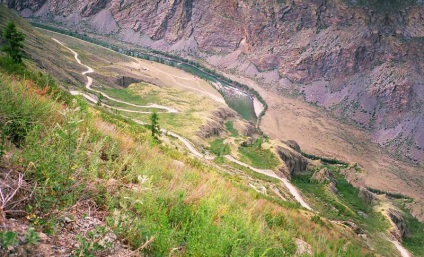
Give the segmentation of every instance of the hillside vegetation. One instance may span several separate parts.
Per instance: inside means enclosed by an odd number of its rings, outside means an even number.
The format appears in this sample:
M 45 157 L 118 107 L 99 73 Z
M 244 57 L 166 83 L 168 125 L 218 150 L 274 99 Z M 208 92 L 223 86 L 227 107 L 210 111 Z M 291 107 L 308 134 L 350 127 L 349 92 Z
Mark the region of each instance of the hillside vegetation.
M 208 164 L 199 161 L 155 141 L 146 128 L 115 115 L 106 113 L 78 98 L 71 97 L 59 89 L 61 85 L 44 73 L 36 69 L 33 61 L 25 58 L 23 66 L 17 66 L 1 54 L 0 101 L 1 146 L 0 177 L 2 194 L 14 196 L 1 202 L 2 210 L 1 253 L 7 255 L 24 251 L 34 254 L 45 250 L 46 245 L 62 245 L 62 254 L 71 253 L 81 256 L 110 255 L 125 251 L 138 255 L 166 256 L 170 255 L 213 256 L 292 256 L 299 250 L 297 239 L 311 246 L 310 253 L 317 256 L 364 256 L 368 252 L 348 232 L 329 224 L 318 224 L 312 220 L 309 213 L 292 204 L 266 197 L 249 188 L 244 182 L 227 175 Z M 69 232 L 69 226 L 82 220 L 95 220 L 90 228 L 76 235 Z M 16 225 L 12 217 L 25 225 L 25 229 Z M 59 239 L 67 236 L 66 248 Z M 104 242 L 104 238 L 112 233 L 111 240 Z M 26 240 L 17 240 L 24 235 Z
M 224 255 L 241 256 L 290 256 L 296 252 L 295 238 L 300 238 L 312 245 L 316 254 L 324 256 L 335 256 L 337 252 L 344 252 L 343 256 L 363 256 L 360 245 L 350 240 L 333 227 L 314 223 L 305 212 L 265 198 L 241 184 L 224 177 L 215 169 L 169 148 L 155 144 L 146 129 L 123 119 L 101 112 L 77 99 L 56 100 L 54 92 L 62 96 L 52 85 L 48 87 L 40 80 L 27 79 L 17 74 L 8 74 L 8 67 L 3 66 L 0 91 L 2 131 L 7 139 L 3 142 L 2 170 L 12 170 L 9 176 L 16 177 L 22 174 L 28 190 L 34 193 L 27 200 L 27 204 L 15 210 L 6 210 L 6 218 L 24 216 L 29 218 L 31 227 L 38 231 L 54 235 L 62 230 L 64 216 L 74 220 L 79 215 L 97 217 L 122 240 L 134 249 L 144 245 L 147 239 L 152 239 L 141 251 L 157 255 L 168 255 L 172 250 L 190 255 L 220 256 Z M 79 239 L 89 244 L 79 244 L 87 254 L 97 254 L 101 251 L 111 250 L 104 246 L 96 246 L 95 240 L 87 236 Z M 27 70 L 27 74 L 35 74 L 43 79 L 45 75 Z
M 240 166 L 223 157 L 237 152 L 241 160 L 257 168 L 276 169 L 281 164 L 269 142 L 262 148 L 262 136 L 255 143 L 237 146 L 243 139 L 236 128 L 236 119 L 223 123 L 229 135 L 228 139 L 213 137 L 208 150 L 217 157 L 214 161 L 192 156 L 182 151 L 176 139 L 166 134 L 157 139 L 152 137 L 148 127 L 97 104 L 90 104 L 82 97 L 69 95 L 67 89 L 81 88 L 85 78 L 79 75 L 82 68 L 73 64 L 74 60 L 72 54 L 53 44 L 50 52 L 45 51 L 52 41 L 46 33 L 42 34 L 0 6 L 0 29 L 11 19 L 27 34 L 23 64 L 17 64 L 0 52 L 0 255 L 39 256 L 291 256 L 373 256 L 377 253 L 387 256 L 398 256 L 393 246 L 387 239 L 388 221 L 374 207 L 358 197 L 358 191 L 343 178 L 341 167 L 349 166 L 336 160 L 322 159 L 323 166 L 317 166 L 306 174 L 293 177 L 293 181 L 304 193 L 317 212 L 306 210 L 296 203 L 279 178 L 255 172 L 247 166 Z M 333 169 L 338 193 L 329 193 L 326 184 L 311 182 L 311 175 L 323 168 Z M 116 98 L 130 100 L 137 104 L 152 99 L 143 94 L 135 96 L 129 90 L 105 87 L 108 93 L 114 93 Z M 405 241 L 409 249 L 417 253 L 423 236 L 419 229 L 412 229 Z M 96 54 L 96 45 L 84 53 L 82 44 L 74 42 L 84 63 L 91 59 L 87 53 Z M 103 52 L 96 57 L 107 63 L 109 52 Z M 94 79 L 107 81 L 105 73 L 99 72 Z M 408 225 L 422 225 L 408 215 Z M 358 225 L 361 232 L 347 226 L 346 222 Z M 159 122 L 168 122 L 163 113 L 159 114 Z M 113 58 L 119 60 L 118 54 L 112 53 Z M 184 131 L 184 126 L 174 120 Z

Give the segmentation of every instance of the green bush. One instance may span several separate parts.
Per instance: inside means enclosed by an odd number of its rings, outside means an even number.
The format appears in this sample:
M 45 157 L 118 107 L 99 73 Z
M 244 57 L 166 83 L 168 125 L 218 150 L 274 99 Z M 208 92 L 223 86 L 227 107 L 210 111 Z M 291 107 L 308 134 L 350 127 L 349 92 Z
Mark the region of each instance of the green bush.
M 241 161 L 251 164 L 253 167 L 263 169 L 272 169 L 278 166 L 279 162 L 276 156 L 271 150 L 267 149 L 263 149 L 260 145 L 256 144 L 253 145 L 244 147 L 245 146 L 241 146 L 237 149 L 242 155 Z
M 230 154 L 230 149 L 228 145 L 223 143 L 224 139 L 216 139 L 210 143 L 210 151 L 216 155 L 218 156 L 222 156 Z

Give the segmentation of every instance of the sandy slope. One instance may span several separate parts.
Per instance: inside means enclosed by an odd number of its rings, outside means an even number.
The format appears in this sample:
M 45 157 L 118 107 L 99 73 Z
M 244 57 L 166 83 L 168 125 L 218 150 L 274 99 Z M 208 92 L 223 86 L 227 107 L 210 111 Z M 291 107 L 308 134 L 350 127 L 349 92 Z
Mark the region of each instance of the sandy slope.
M 91 86 L 94 80 L 86 74 L 95 72 L 90 66 L 83 64 L 79 58 L 78 53 L 66 46 L 61 42 L 56 39 L 51 38 L 56 42 L 66 48 L 73 53 L 76 61 L 81 65 L 86 67 L 88 69 L 81 73 L 87 77 L 86 89 L 97 93 L 101 93 L 105 97 L 113 101 L 114 101 L 132 106 L 144 108 L 155 108 L 164 109 L 170 112 L 177 112 L 176 110 L 170 107 L 154 104 L 146 106 L 141 106 L 133 104 L 110 97 L 106 94 L 102 92 L 92 89 Z M 309 210 L 312 210 L 310 206 L 305 202 L 297 190 L 287 179 L 278 177 L 273 171 L 269 170 L 263 170 L 255 168 L 247 164 L 237 160 L 229 155 L 224 156 L 229 160 L 243 166 L 248 168 L 255 172 L 281 180 L 288 189 L 289 191 L 300 204 L 305 208 Z M 213 156 L 203 155 L 202 153 L 198 152 L 191 142 L 185 138 L 171 131 L 170 131 L 161 128 L 161 132 L 165 134 L 170 135 L 177 138 L 187 147 L 189 151 L 197 157 L 206 159 L 207 160 L 212 160 L 216 158 Z M 82 95 L 90 101 L 96 105 L 97 101 L 98 100 L 87 94 L 76 91 L 69 92 L 74 95 Z M 105 107 L 123 111 L 132 112 L 139 112 L 141 111 L 137 111 L 129 110 L 122 108 L 117 108 L 102 104 Z M 145 123 L 141 121 L 133 119 L 137 124 L 145 125 Z M 142 112 L 143 113 L 152 113 L 150 112 Z

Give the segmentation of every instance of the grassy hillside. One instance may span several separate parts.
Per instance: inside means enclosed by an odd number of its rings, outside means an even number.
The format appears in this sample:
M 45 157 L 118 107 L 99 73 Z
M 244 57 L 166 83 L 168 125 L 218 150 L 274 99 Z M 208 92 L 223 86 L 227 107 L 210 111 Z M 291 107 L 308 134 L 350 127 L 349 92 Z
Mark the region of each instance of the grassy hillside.
M 86 203 L 90 206 L 90 210 L 82 209 L 83 215 L 98 215 L 115 234 L 134 249 L 143 245 L 148 238 L 154 238 L 151 244 L 143 249 L 144 253 L 160 256 L 167 255 L 175 248 L 182 249 L 180 254 L 214 256 L 230 255 L 239 256 L 292 256 L 296 251 L 295 238 L 300 238 L 309 243 L 316 254 L 324 256 L 335 256 L 337 252 L 345 252 L 348 257 L 357 252 L 362 257 L 360 244 L 355 240 L 341 234 L 338 228 L 325 224 L 317 224 L 309 218 L 309 213 L 267 199 L 240 183 L 224 177 L 215 169 L 176 151 L 156 144 L 145 129 L 125 120 L 101 112 L 86 105 L 83 101 L 76 99 L 58 102 L 44 89 L 44 85 L 17 75 L 8 74 L 3 68 L 0 81 L 1 125 L 7 139 L 3 145 L 2 166 L 24 175 L 24 180 L 34 192 L 23 211 L 36 231 L 54 235 L 61 230 L 60 220 L 63 214 L 69 212 L 73 206 Z M 87 247 L 88 253 L 95 254 L 100 249 Z M 8 213 L 6 217 L 19 217 Z M 88 236 L 84 240 L 92 240 Z
M 242 159 L 258 168 L 274 168 L 280 164 L 271 151 L 255 145 L 237 148 L 221 138 L 211 141 L 210 152 L 220 156 L 214 163 L 195 158 L 179 150 L 182 146 L 175 143 L 175 139 L 162 136 L 162 143 L 152 138 L 148 129 L 116 113 L 106 112 L 98 106 L 90 105 L 83 99 L 71 96 L 63 89 L 80 87 L 86 78 L 78 74 L 84 69 L 74 64 L 73 55 L 52 42 L 47 33 L 42 34 L 0 5 L 0 29 L 11 19 L 28 35 L 25 45 L 26 58 L 23 65 L 17 65 L 0 53 L 0 187 L 2 194 L 10 197 L 0 199 L 0 255 L 20 254 L 24 251 L 30 255 L 123 256 L 375 256 L 372 251 L 389 256 L 397 256 L 397 252 L 385 238 L 388 225 L 384 218 L 358 198 L 356 190 L 337 173 L 339 195 L 329 194 L 325 185 L 310 184 L 311 174 L 293 178 L 318 213 L 307 211 L 291 200 L 292 196 L 286 194 L 280 181 L 238 166 L 221 157 L 237 150 Z M 133 86 L 126 91 L 108 88 L 107 92 L 139 104 L 147 94 L 141 84 Z M 96 47 L 91 45 L 91 50 L 80 58 L 87 63 L 111 55 L 117 63 L 121 57 L 113 53 L 103 52 L 95 57 Z M 359 225 L 368 238 L 364 240 L 338 221 L 353 221 Z M 409 249 L 415 250 L 421 241 L 420 229 L 412 231 Z M 232 122 L 224 123 L 229 133 L 235 138 L 239 135 Z M 107 77 L 106 68 L 94 78 L 101 81 Z M 129 92 L 137 89 L 145 93 L 135 96 Z M 83 44 L 74 42 L 74 46 L 84 48 Z M 111 64 L 110 73 L 117 72 Z M 181 130 L 188 130 L 180 123 Z
M 102 244 L 97 238 L 110 232 L 117 236 L 117 240 L 133 250 L 135 255 L 174 256 L 293 256 L 298 250 L 297 240 L 302 240 L 312 248 L 310 254 L 317 256 L 365 256 L 368 252 L 350 233 L 327 222 L 317 223 L 311 218 L 311 214 L 294 205 L 279 201 L 258 193 L 250 188 L 244 181 L 228 175 L 208 164 L 192 158 L 164 145 L 157 144 L 145 128 L 123 118 L 102 112 L 81 99 L 72 98 L 59 89 L 67 85 L 52 78 L 57 74 L 48 75 L 37 69 L 38 65 L 29 54 L 22 67 L 9 62 L 4 55 L 0 55 L 0 102 L 1 156 L 0 163 L 2 192 L 10 195 L 17 191 L 8 203 L 2 202 L 4 229 L 0 232 L 2 243 L 1 254 L 12 254 L 18 245 L 33 254 L 38 251 L 40 246 L 56 240 L 67 233 L 67 226 L 76 220 L 94 217 L 101 222 L 91 230 L 71 238 L 77 244 L 64 243 L 69 246 L 64 250 L 80 256 L 90 256 L 116 252 L 115 244 Z M 47 41 L 23 21 L 17 20 L 1 7 L 1 27 L 7 19 L 14 19 L 28 36 L 26 52 L 32 55 L 42 55 L 42 48 L 51 47 L 48 55 L 55 56 L 51 51 L 61 51 Z M 10 225 L 14 221 L 9 218 L 17 219 L 29 228 L 24 232 Z M 62 65 L 55 68 L 60 80 L 68 76 Z M 35 40 L 40 51 L 33 50 Z M 22 176 L 22 184 L 13 183 Z M 27 238 L 23 241 L 15 239 L 23 235 Z M 62 53 L 65 59 L 70 56 Z

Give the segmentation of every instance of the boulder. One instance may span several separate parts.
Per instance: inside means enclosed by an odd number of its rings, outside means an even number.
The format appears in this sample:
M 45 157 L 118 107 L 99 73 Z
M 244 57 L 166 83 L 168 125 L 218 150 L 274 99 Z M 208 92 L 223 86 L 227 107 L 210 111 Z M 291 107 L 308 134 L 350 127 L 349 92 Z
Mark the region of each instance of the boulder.
M 212 119 L 207 122 L 206 124 L 202 125 L 196 133 L 196 135 L 200 137 L 205 139 L 216 136 L 220 136 L 221 134 L 222 133 L 226 131 L 225 124 L 225 122 L 227 119 L 236 117 L 236 112 L 228 108 L 219 108 L 218 110 L 213 113 L 213 115 Z
M 251 137 L 255 135 L 257 132 L 256 127 L 250 123 L 245 123 L 247 124 L 243 127 L 242 131 L 242 135 L 245 136 Z
M 292 149 L 279 146 L 277 149 L 278 154 L 281 159 L 286 165 L 291 176 L 292 175 L 299 174 L 303 172 L 307 169 L 308 164 L 308 160 L 303 156 L 299 153 Z
M 313 182 L 323 184 L 328 184 L 328 187 L 331 192 L 335 194 L 339 193 L 338 192 L 337 186 L 336 188 L 337 183 L 336 179 L 335 179 L 333 174 L 329 169 L 325 168 L 315 172 L 311 178 L 311 182 Z
M 285 142 L 284 143 L 297 152 L 301 153 L 301 149 L 299 145 L 296 141 L 292 140 L 288 140 Z
M 333 175 L 331 171 L 326 168 L 324 168 L 320 170 L 315 172 L 311 178 L 311 181 L 314 182 L 322 184 L 322 183 L 327 184 L 334 182 L 336 182 Z
M 374 194 L 367 189 L 363 187 L 360 187 L 359 190 L 358 197 L 359 197 L 364 200 L 367 204 L 370 204 L 376 199 Z
M 352 229 L 354 233 L 358 235 L 363 234 L 364 234 L 364 232 L 362 228 L 360 227 L 355 223 L 351 221 L 342 221 L 342 224 Z
M 216 136 L 220 136 L 222 132 L 226 131 L 225 130 L 225 127 L 223 123 L 224 122 L 221 122 L 209 120 L 205 125 L 202 125 L 196 133 L 196 135 L 202 138 L 206 138 L 205 139 Z
M 297 246 L 297 248 L 295 256 L 297 256 L 312 255 L 312 249 L 311 245 L 304 241 L 300 239 L 296 238 L 295 237 L 295 242 Z
M 387 212 L 388 216 L 395 226 L 390 232 L 399 242 L 402 242 L 402 240 L 405 236 L 407 232 L 407 226 L 404 218 L 401 212 L 397 210 L 390 208 L 389 208 Z

